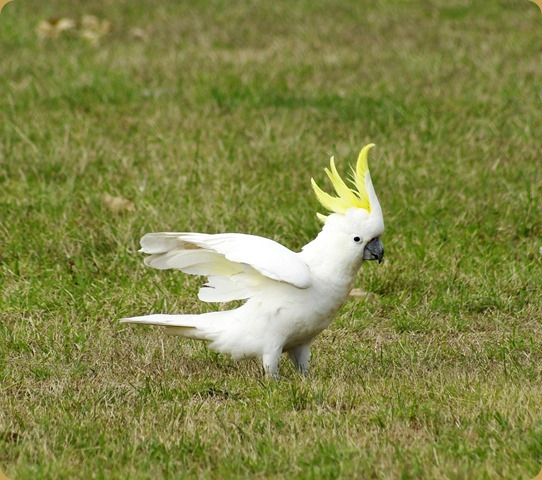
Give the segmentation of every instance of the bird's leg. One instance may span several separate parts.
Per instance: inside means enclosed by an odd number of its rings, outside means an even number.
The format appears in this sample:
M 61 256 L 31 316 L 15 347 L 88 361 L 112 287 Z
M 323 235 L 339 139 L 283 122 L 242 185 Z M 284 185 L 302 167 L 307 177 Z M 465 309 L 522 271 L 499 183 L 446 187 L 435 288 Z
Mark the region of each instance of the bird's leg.
M 307 376 L 309 372 L 310 350 L 310 344 L 306 344 L 291 349 L 288 353 L 290 359 L 299 372 Z
M 281 354 L 282 354 L 282 349 L 280 348 L 275 349 L 275 350 L 264 353 L 262 357 L 262 361 L 265 372 L 269 377 L 280 379 L 280 376 L 278 372 L 278 366 Z

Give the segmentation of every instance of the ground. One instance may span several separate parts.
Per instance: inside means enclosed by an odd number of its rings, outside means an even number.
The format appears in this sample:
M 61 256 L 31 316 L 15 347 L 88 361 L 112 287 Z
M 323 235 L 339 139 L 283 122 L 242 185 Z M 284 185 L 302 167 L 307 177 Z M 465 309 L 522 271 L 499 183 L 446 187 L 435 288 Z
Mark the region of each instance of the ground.
M 153 2 L 138 0 L 59 1 L 13 0 L 0 14 L 0 468 L 14 479 L 282 478 L 467 479 L 530 479 L 542 468 L 542 286 L 541 53 L 542 13 L 529 1 L 330 1 Z M 265 380 L 257 362 L 234 363 L 194 341 L 164 337 L 158 329 L 119 324 L 120 317 L 158 312 L 201 312 L 216 308 L 196 301 L 201 279 L 147 269 L 137 251 L 139 238 L 148 231 L 245 232 L 269 237 L 297 251 L 318 233 L 318 206 L 310 187 L 310 176 L 325 185 L 323 168 L 334 154 L 339 170 L 346 171 L 364 143 L 376 142 L 369 165 L 385 216 L 386 263 L 363 265 L 356 286 L 368 294 L 351 298 L 314 345 L 310 379 L 302 378 L 284 361 L 282 382 Z

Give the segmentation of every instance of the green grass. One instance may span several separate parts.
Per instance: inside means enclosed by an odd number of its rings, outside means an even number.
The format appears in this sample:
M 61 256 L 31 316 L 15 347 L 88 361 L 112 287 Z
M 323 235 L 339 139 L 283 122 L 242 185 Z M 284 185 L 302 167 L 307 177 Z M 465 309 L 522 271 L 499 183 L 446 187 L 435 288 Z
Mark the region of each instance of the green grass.
M 186 2 L 15 0 L 0 15 L 0 467 L 13 479 L 239 478 L 530 479 L 542 468 L 542 216 L 540 12 L 530 1 L 414 1 Z M 318 233 L 317 205 L 310 188 L 311 175 L 323 184 L 323 169 L 332 153 L 343 170 L 369 140 L 377 144 L 370 166 L 386 219 L 386 263 L 363 265 L 357 286 L 372 294 L 366 299 L 349 299 L 331 327 L 314 342 L 311 379 L 300 378 L 285 361 L 283 382 L 265 381 L 257 362 L 235 363 L 195 342 L 161 336 L 161 331 L 118 324 L 122 316 L 159 312 L 198 312 L 210 308 L 195 299 L 200 279 L 146 269 L 137 251 L 140 235 L 155 230 L 238 231 L 270 237 L 296 250 Z M 72 32 L 55 40 L 39 41 L 35 31 L 38 21 L 55 15 L 79 18 L 86 13 L 112 20 L 115 30 L 94 47 Z M 113 214 L 102 201 L 105 193 L 130 199 L 136 210 Z

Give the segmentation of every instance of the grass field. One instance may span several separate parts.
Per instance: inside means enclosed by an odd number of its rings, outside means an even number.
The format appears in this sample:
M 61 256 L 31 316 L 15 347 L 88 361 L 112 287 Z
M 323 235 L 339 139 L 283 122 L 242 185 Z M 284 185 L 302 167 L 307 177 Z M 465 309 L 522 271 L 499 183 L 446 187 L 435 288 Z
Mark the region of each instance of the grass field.
M 13 479 L 150 479 L 205 478 L 530 479 L 542 468 L 542 154 L 542 13 L 529 1 L 325 1 L 156 2 L 137 0 L 59 1 L 14 0 L 0 13 L 0 468 Z M 366 142 L 377 143 L 371 159 L 372 176 L 386 217 L 386 263 L 363 265 L 357 286 L 370 295 L 348 300 L 333 324 L 314 342 L 311 379 L 303 379 L 284 361 L 284 381 L 266 381 L 257 362 L 234 363 L 193 341 L 164 337 L 159 330 L 118 324 L 123 316 L 161 312 L 201 312 L 213 308 L 195 299 L 201 279 L 146 269 L 137 250 L 140 236 L 148 231 L 187 230 L 210 232 L 238 231 L 270 237 L 296 250 L 318 234 L 318 206 L 309 186 L 311 175 L 325 185 L 323 169 L 332 153 L 343 172 Z M 81 18 L 88 13 L 112 22 L 112 30 L 90 43 L 77 27 L 52 38 L 39 39 L 37 23 L 51 17 Z M 117 208 L 105 199 L 108 194 L 132 201 Z

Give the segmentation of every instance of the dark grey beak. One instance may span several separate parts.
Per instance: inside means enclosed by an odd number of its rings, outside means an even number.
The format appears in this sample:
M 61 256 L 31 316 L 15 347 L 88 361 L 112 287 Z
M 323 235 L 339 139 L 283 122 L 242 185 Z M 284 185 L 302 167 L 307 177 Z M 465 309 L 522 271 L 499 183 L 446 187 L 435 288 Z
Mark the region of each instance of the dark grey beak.
M 380 264 L 383 260 L 384 252 L 384 248 L 382 243 L 379 238 L 374 238 L 366 245 L 363 254 L 363 259 L 371 261 L 376 259 Z

